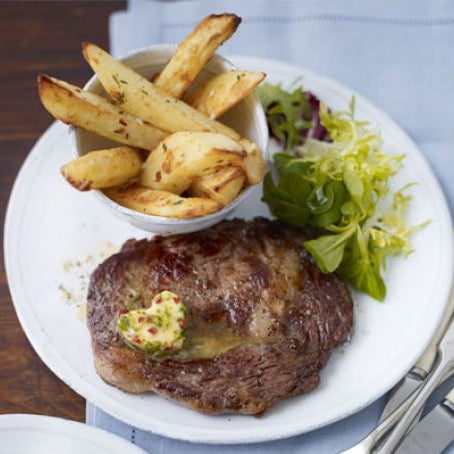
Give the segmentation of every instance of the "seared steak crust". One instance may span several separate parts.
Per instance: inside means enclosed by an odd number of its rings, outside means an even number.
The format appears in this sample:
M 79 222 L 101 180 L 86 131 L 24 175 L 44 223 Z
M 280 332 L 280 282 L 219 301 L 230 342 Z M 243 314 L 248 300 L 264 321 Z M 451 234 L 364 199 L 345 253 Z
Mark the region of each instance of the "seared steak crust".
M 240 220 L 226 221 L 201 232 L 138 241 L 128 240 L 119 253 L 110 257 L 96 269 L 92 276 L 88 296 L 88 325 L 91 333 L 97 371 L 104 380 L 128 392 L 152 391 L 206 413 L 232 412 L 257 415 L 282 398 L 311 390 L 318 385 L 320 372 L 333 348 L 347 339 L 353 325 L 353 305 L 348 289 L 335 275 L 322 274 L 301 244 L 306 237 L 305 233 L 280 222 L 257 218 L 249 222 Z M 117 312 L 127 303 L 134 308 L 148 307 L 153 296 L 164 289 L 178 294 L 186 304 L 189 324 L 188 339 L 200 337 L 218 342 L 214 355 L 198 359 L 181 356 L 161 361 L 154 360 L 139 352 L 126 347 L 116 329 Z M 223 348 L 223 335 L 227 339 Z

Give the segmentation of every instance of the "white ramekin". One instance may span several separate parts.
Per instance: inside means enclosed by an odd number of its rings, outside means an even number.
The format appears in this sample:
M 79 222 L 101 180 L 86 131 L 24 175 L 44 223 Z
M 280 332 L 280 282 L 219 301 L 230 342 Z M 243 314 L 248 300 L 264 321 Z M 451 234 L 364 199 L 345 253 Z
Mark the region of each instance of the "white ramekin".
M 99 190 L 90 191 L 111 213 L 119 219 L 145 231 L 160 234 L 172 234 L 189 232 L 204 229 L 221 221 L 248 198 L 253 187 L 248 187 L 229 205 L 217 212 L 204 216 L 187 219 L 170 218 L 144 214 L 121 206 L 106 196 Z M 259 100 L 255 94 L 251 94 L 235 106 L 221 118 L 222 122 L 239 132 L 242 136 L 254 141 L 262 151 L 265 160 L 267 161 L 268 129 L 265 115 Z M 129 53 L 122 61 L 129 66 L 147 78 L 162 70 L 176 49 L 176 45 L 160 44 Z M 118 145 L 113 142 L 80 128 L 70 127 L 71 150 L 74 157 L 79 157 L 90 151 Z M 218 55 L 214 55 L 212 59 L 205 65 L 194 84 L 194 88 L 203 81 L 216 74 L 237 68 L 226 59 Z M 96 76 L 93 76 L 83 88 L 88 91 L 106 96 Z

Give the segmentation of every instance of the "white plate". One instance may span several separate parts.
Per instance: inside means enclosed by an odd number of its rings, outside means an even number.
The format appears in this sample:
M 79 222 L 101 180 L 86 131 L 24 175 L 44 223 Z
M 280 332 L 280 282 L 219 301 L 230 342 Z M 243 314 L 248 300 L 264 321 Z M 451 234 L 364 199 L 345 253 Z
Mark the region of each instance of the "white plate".
M 427 346 L 440 320 L 449 292 L 452 273 L 452 228 L 449 212 L 439 185 L 418 149 L 391 119 L 357 94 L 357 117 L 373 121 L 382 132 L 388 152 L 407 152 L 405 166 L 395 183 L 396 188 L 409 181 L 420 182 L 413 189 L 414 200 L 409 215 L 410 222 L 415 223 L 430 217 L 432 223 L 414 238 L 415 253 L 408 258 L 390 261 L 386 278 L 388 297 L 383 305 L 363 295 L 355 295 L 356 328 L 351 342 L 335 352 L 323 372 L 320 386 L 311 393 L 282 401 L 261 418 L 242 416 L 207 416 L 199 414 L 153 394 L 129 395 L 104 383 L 94 371 L 88 331 L 84 323 L 76 318 L 74 308 L 62 301 L 58 286 L 66 277 L 62 264 L 66 259 L 90 253 L 104 239 L 118 244 L 131 237 L 146 237 L 144 233 L 114 219 L 91 197 L 70 188 L 59 175 L 58 167 L 70 158 L 67 148 L 67 128 L 60 124 L 53 125 L 38 142 L 20 171 L 11 196 L 5 228 L 5 250 L 8 279 L 18 316 L 29 339 L 45 363 L 63 380 L 84 397 L 114 416 L 132 425 L 173 438 L 212 443 L 231 443 L 263 441 L 291 436 L 323 426 L 352 414 L 384 394 L 409 370 Z M 249 58 L 232 58 L 239 67 L 267 71 L 269 81 L 290 83 L 297 77 L 331 107 L 346 109 L 353 91 L 334 82 L 297 67 L 272 61 Z M 267 209 L 260 201 L 260 188 L 235 215 L 249 218 L 258 214 L 267 214 Z
M 12 414 L 10 415 L 0 415 L 0 431 L 1 451 L 10 454 L 34 454 L 38 453 L 55 454 L 144 454 L 143 450 L 119 437 L 99 429 L 83 424 L 54 417 L 23 414 Z

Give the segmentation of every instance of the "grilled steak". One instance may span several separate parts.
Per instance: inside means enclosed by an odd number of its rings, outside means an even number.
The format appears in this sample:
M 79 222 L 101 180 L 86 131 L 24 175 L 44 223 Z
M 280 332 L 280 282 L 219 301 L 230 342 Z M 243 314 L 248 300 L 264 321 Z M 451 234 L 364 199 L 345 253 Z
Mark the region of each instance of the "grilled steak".
M 353 305 L 348 289 L 335 275 L 322 274 L 301 244 L 306 237 L 305 233 L 280 222 L 257 218 L 249 222 L 241 220 L 225 221 L 207 230 L 189 234 L 126 242 L 119 253 L 110 257 L 96 269 L 92 276 L 88 296 L 88 320 L 97 371 L 105 381 L 128 392 L 137 393 L 152 391 L 206 413 L 229 413 L 260 414 L 281 398 L 309 391 L 318 385 L 320 371 L 325 364 L 332 349 L 349 337 L 353 321 Z M 148 307 L 154 295 L 164 290 L 175 292 L 182 298 L 187 308 L 188 326 L 186 345 L 180 353 L 163 360 L 157 360 L 126 346 L 116 328 L 118 313 L 127 304 L 133 308 Z

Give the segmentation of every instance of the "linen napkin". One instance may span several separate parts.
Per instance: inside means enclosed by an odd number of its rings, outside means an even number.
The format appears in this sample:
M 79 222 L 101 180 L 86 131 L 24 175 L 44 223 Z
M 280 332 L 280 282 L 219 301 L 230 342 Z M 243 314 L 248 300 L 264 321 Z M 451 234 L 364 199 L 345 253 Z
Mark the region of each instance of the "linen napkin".
M 151 454 L 266 454 L 332 454 L 344 450 L 353 445 L 365 436 L 376 427 L 382 410 L 386 402 L 385 396 L 363 410 L 343 420 L 320 429 L 294 437 L 281 440 L 262 443 L 227 445 L 197 444 L 175 440 L 140 430 L 123 423 L 104 412 L 97 407 L 87 402 L 86 419 L 87 423 L 120 436 L 132 442 Z M 439 388 L 429 400 L 423 416 L 438 404 L 454 385 L 454 380 L 450 380 Z M 452 446 L 446 450 L 445 454 L 454 454 L 454 447 Z
M 431 164 L 440 180 L 453 213 L 454 207 L 454 54 L 454 3 L 447 1 L 397 1 L 391 2 L 355 0 L 334 1 L 236 0 L 159 2 L 142 0 L 131 0 L 126 11 L 113 14 L 110 20 L 110 41 L 112 53 L 118 57 L 128 51 L 156 43 L 177 42 L 184 38 L 201 18 L 210 13 L 234 12 L 243 18 L 243 23 L 230 41 L 221 48 L 221 54 L 240 54 L 276 59 L 300 65 L 320 74 L 333 78 L 356 90 L 392 116 L 418 144 Z M 219 446 L 185 443 L 138 430 L 116 420 L 87 402 L 87 422 L 125 437 L 152 453 L 161 454 L 190 453 L 273 453 L 281 451 L 291 453 L 332 453 L 345 449 L 359 440 L 376 425 L 386 398 L 385 396 L 367 408 L 344 420 L 313 432 L 284 440 L 259 444 Z M 452 380 L 437 392 L 428 405 L 429 410 L 454 384 Z

